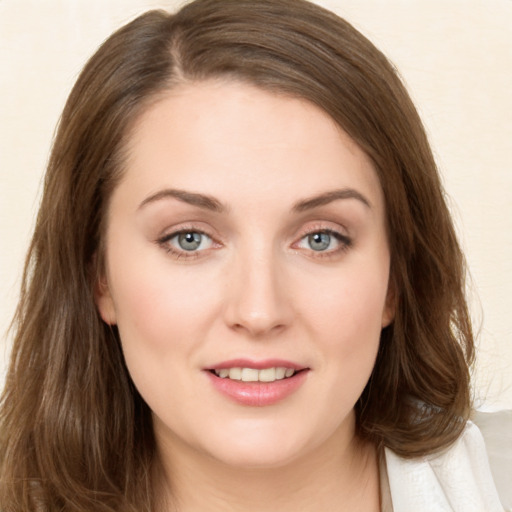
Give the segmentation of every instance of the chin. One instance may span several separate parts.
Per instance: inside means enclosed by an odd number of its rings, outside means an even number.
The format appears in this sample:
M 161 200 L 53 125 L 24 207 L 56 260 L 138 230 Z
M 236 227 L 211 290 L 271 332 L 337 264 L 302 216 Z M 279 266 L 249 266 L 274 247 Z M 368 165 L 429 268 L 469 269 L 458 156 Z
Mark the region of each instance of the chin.
M 279 468 L 291 464 L 314 448 L 314 444 L 306 432 L 302 432 L 296 427 L 280 428 L 276 425 L 262 425 L 255 421 L 255 424 L 246 424 L 244 428 L 226 430 L 210 437 L 203 447 L 214 459 L 227 465 L 243 469 L 264 469 Z
M 231 444 L 229 451 L 223 452 L 215 450 L 216 453 L 211 453 L 217 461 L 231 467 L 246 470 L 265 470 L 282 468 L 296 461 L 300 456 L 300 451 L 294 450 L 285 450 L 281 449 L 277 446 L 268 446 L 262 447 L 258 445 L 250 446 L 242 446 Z

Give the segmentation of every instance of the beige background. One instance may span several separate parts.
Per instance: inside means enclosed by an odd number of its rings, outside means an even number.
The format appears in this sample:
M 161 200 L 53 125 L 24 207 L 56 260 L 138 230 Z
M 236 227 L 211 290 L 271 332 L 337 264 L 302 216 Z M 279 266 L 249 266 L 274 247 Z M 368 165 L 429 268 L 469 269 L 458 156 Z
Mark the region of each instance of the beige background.
M 478 405 L 485 401 L 485 408 L 512 407 L 512 0 L 327 0 L 318 2 L 345 17 L 362 31 L 395 62 L 416 101 L 427 127 L 444 179 L 450 202 L 467 256 L 472 278 L 471 293 L 475 324 L 480 330 L 478 363 L 474 381 Z M 38 203 L 41 181 L 54 129 L 66 97 L 85 60 L 112 31 L 146 9 L 158 7 L 172 9 L 184 2 L 137 0 L 0 0 L 0 339 L 0 377 L 4 372 L 10 339 L 5 333 L 15 307 L 22 265 Z

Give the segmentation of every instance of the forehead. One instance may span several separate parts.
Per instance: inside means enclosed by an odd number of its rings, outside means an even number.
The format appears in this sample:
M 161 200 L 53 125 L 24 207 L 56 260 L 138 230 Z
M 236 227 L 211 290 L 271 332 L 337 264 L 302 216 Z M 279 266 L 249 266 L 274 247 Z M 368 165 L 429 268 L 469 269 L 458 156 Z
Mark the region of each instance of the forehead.
M 289 198 L 291 203 L 301 196 L 310 196 L 331 188 L 356 187 L 372 198 L 372 202 L 382 203 L 382 193 L 371 160 L 328 114 L 308 101 L 266 91 L 248 84 L 234 81 L 207 81 L 181 85 L 168 92 L 152 104 L 136 121 L 127 142 L 128 154 L 121 185 L 126 184 L 139 193 L 154 193 L 163 187 L 181 188 L 210 194 L 229 201 L 239 198 L 270 201 L 275 197 L 282 202 Z

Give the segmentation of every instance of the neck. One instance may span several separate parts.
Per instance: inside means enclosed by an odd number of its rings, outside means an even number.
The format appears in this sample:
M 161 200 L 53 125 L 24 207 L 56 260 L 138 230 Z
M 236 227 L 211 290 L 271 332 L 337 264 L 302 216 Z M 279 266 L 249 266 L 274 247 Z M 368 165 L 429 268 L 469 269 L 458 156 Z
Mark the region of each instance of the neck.
M 354 434 L 343 445 L 337 435 L 328 440 L 307 456 L 278 467 L 262 468 L 234 467 L 199 453 L 189 446 L 172 444 L 172 453 L 163 446 L 159 447 L 160 460 L 157 471 L 159 476 L 156 488 L 161 506 L 158 512 L 212 512 L 221 510 L 225 512 L 266 512 L 271 509 L 286 512 L 301 510 L 331 512 L 341 512 L 357 510 L 376 512 L 380 510 L 380 500 L 378 463 L 376 449 L 372 444 L 362 441 Z

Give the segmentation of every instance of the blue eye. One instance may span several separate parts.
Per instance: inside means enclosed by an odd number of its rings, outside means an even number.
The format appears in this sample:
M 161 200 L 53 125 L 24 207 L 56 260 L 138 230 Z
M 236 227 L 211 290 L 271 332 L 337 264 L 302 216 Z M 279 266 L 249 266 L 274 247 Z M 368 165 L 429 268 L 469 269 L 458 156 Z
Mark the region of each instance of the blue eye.
M 331 244 L 331 234 L 323 232 L 317 232 L 319 233 L 314 233 L 307 236 L 307 241 L 310 248 L 315 251 L 324 251 L 328 249 Z
M 202 235 L 198 233 L 191 232 L 189 233 L 184 233 L 177 235 L 177 242 L 181 249 L 188 251 L 192 251 L 196 250 L 200 247 L 202 239 Z
M 169 244 L 175 249 L 188 252 L 194 252 L 212 247 L 212 240 L 210 237 L 203 233 L 195 231 L 184 231 L 173 235 L 167 239 Z
M 300 240 L 298 244 L 299 248 L 313 251 L 319 253 L 325 252 L 326 253 L 335 253 L 339 250 L 347 249 L 351 244 L 351 240 L 346 236 L 331 230 L 322 230 L 309 233 Z

